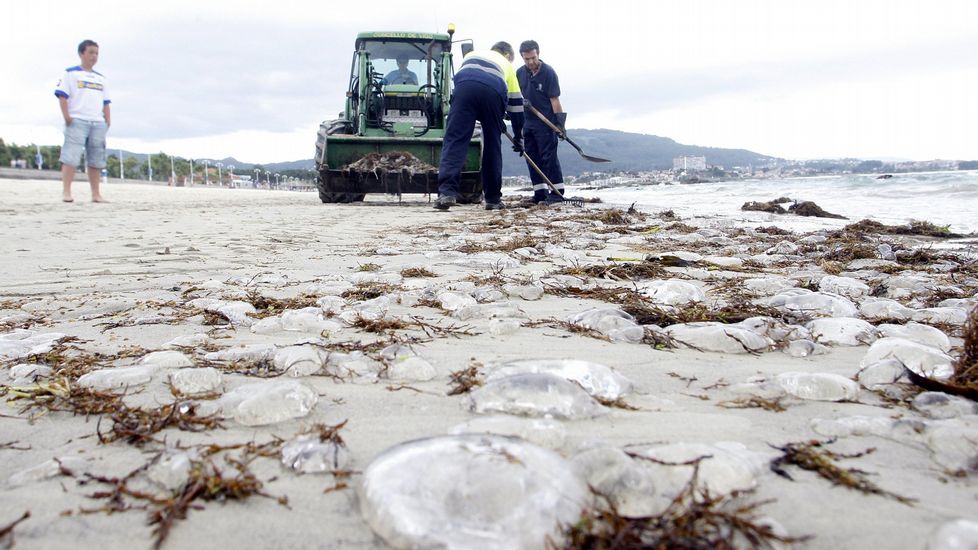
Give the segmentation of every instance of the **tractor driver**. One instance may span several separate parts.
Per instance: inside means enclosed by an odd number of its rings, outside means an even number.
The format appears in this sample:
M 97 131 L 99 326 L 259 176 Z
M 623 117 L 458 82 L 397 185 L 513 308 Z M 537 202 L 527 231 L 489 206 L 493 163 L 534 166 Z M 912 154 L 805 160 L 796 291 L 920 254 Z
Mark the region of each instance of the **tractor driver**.
M 383 80 L 383 85 L 400 84 L 418 85 L 418 76 L 407 68 L 409 60 L 406 56 L 400 56 L 396 58 L 397 69 L 386 75 Z

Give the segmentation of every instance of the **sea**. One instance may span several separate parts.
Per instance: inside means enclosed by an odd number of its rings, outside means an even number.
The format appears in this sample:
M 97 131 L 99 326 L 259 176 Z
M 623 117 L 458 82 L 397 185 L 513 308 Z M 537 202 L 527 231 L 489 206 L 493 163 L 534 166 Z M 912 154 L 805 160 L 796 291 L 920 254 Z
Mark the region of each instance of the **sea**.
M 904 225 L 912 221 L 927 221 L 956 233 L 978 233 L 978 171 L 945 171 L 897 174 L 890 178 L 878 180 L 877 175 L 841 175 L 776 179 L 759 179 L 693 184 L 640 185 L 592 189 L 581 187 L 568 186 L 568 196 L 599 197 L 603 203 L 625 207 L 633 205 L 640 210 L 652 213 L 671 210 L 681 218 L 714 218 L 744 225 L 771 224 L 798 231 L 811 230 L 824 227 L 839 227 L 864 219 L 870 219 L 889 225 Z M 749 201 L 770 201 L 786 196 L 795 201 L 812 201 L 828 212 L 845 216 L 847 220 L 812 219 L 798 216 L 742 211 L 740 206 Z

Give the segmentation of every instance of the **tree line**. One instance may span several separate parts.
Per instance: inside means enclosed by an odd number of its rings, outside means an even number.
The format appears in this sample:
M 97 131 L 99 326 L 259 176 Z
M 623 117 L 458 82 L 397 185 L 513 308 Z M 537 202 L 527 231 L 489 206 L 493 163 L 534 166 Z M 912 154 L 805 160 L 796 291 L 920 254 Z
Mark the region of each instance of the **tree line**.
M 162 152 L 150 155 L 124 154 L 121 162 L 118 154 L 113 155 L 110 150 L 107 156 L 106 169 L 110 177 L 120 177 L 120 166 L 124 177 L 130 179 L 150 179 L 150 172 L 154 181 L 167 181 L 172 174 L 180 179 L 189 177 L 191 170 L 191 162 L 186 159 L 170 156 Z M 60 160 L 61 145 L 18 145 L 14 143 L 7 143 L 0 137 L 0 166 L 5 167 L 12 166 L 11 161 L 24 161 L 24 167 L 51 170 L 60 170 Z M 207 164 L 206 169 L 208 179 L 218 180 L 218 173 L 224 181 L 229 181 L 231 174 L 226 166 L 220 169 L 214 164 Z M 205 166 L 203 162 L 193 162 L 194 177 L 204 180 Z M 250 174 L 250 167 L 237 168 L 237 174 Z

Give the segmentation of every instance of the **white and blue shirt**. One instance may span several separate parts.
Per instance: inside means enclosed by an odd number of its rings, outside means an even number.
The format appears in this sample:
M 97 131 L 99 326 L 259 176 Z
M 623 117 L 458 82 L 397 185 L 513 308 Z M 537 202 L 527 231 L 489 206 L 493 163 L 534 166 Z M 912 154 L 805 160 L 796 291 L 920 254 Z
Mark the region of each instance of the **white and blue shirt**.
M 106 85 L 106 79 L 104 75 L 93 70 L 88 72 L 80 66 L 74 66 L 67 69 L 56 87 L 55 95 L 68 99 L 68 113 L 71 118 L 89 121 L 104 121 L 103 107 L 111 102 Z

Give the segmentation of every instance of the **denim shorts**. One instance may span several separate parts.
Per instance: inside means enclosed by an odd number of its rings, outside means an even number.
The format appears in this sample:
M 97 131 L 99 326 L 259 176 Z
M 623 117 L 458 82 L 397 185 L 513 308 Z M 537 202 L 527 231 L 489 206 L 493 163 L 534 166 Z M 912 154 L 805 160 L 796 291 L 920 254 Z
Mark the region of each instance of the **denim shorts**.
M 78 166 L 81 160 L 82 151 L 85 151 L 88 167 L 101 168 L 106 168 L 106 141 L 107 125 L 101 121 L 92 121 L 73 119 L 70 125 L 65 128 L 65 140 L 59 158 L 61 163 L 72 166 Z

